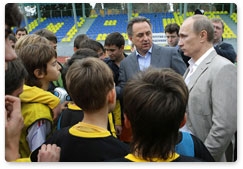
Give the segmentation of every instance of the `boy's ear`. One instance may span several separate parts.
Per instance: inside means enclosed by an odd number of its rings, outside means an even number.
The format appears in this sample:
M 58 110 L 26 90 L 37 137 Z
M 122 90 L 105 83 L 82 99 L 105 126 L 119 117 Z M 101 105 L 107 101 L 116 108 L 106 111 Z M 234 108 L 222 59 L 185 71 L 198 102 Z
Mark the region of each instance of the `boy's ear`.
M 128 36 L 128 38 L 132 43 L 132 36 Z
M 36 78 L 40 79 L 44 77 L 44 73 L 39 69 L 35 69 L 34 72 L 34 76 L 35 74 Z
M 76 52 L 76 50 L 79 50 L 75 47 L 74 46 L 73 51 Z
M 124 50 L 125 46 L 123 44 L 120 48 Z
M 182 121 L 181 120 L 180 128 L 181 128 L 185 125 L 186 121 L 186 112 Z
M 130 128 L 131 126 L 130 120 L 128 119 L 125 113 L 124 114 L 124 124 L 126 128 Z
M 108 93 L 108 103 L 112 104 L 116 102 L 116 92 L 114 88 Z

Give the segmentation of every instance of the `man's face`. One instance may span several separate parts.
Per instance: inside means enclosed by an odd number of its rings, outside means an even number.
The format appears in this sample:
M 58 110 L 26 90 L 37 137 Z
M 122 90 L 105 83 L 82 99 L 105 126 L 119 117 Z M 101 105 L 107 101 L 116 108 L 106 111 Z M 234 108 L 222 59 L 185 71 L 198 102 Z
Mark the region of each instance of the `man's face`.
M 166 34 L 167 42 L 170 47 L 174 47 L 177 46 L 179 39 L 179 37 L 176 32 L 171 33 L 167 32 L 164 34 Z
M 223 28 L 221 22 L 212 22 L 214 29 L 214 40 L 215 42 L 219 41 L 222 37 L 223 32 Z
M 110 59 L 115 61 L 117 60 L 121 60 L 119 59 L 123 56 L 124 46 L 123 46 L 120 48 L 115 45 L 108 45 L 110 46 L 105 46 L 106 53 L 110 58 Z
M 26 32 L 24 31 L 18 31 L 16 35 L 15 35 L 17 39 L 17 40 L 23 36 L 27 35 L 26 34 Z
M 178 44 L 179 46 L 186 56 L 188 56 L 197 59 L 198 57 L 199 52 L 201 48 L 200 38 L 200 34 L 196 34 L 193 29 L 193 22 L 195 22 L 191 19 L 186 19 L 188 20 L 185 20 L 180 29 L 179 34 L 180 39 L 179 40 Z
M 133 26 L 133 35 L 129 37 L 129 38 L 135 46 L 137 51 L 142 55 L 145 55 L 151 47 L 152 45 L 152 32 L 151 28 L 147 22 L 141 22 L 139 23 L 134 23 Z

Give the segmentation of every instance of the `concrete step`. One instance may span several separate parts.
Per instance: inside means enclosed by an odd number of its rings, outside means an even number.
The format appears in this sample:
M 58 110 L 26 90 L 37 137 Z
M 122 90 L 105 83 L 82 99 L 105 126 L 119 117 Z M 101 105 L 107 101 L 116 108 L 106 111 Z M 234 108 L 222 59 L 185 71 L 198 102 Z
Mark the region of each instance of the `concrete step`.
M 92 24 L 94 22 L 95 18 L 87 18 L 86 17 L 85 22 L 82 26 L 82 27 L 78 29 L 78 31 L 70 42 L 64 42 L 66 43 L 60 42 L 57 44 L 57 53 L 59 57 L 64 57 L 64 58 L 72 56 L 73 52 L 74 53 L 73 49 L 74 39 L 75 39 L 77 35 L 82 34 L 86 34 L 86 32 L 87 32 L 89 28 Z
M 230 17 L 230 15 L 220 15 L 220 16 L 224 21 L 225 22 L 226 22 L 233 32 L 237 35 L 237 25 Z

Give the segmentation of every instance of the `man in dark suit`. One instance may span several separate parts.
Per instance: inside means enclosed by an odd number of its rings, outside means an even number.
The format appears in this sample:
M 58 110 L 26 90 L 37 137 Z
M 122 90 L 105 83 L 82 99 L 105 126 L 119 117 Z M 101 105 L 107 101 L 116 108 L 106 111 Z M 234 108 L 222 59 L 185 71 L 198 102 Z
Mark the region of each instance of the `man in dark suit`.
M 236 53 L 232 45 L 223 41 L 222 35 L 224 31 L 224 25 L 223 21 L 219 18 L 212 18 L 211 20 L 214 27 L 214 47 L 217 53 L 218 54 L 228 59 L 233 63 L 235 63 L 236 59 Z
M 125 83 L 137 73 L 144 70 L 150 66 L 154 67 L 163 68 L 171 68 L 181 75 L 183 75 L 186 69 L 186 65 L 177 51 L 176 48 L 171 48 L 159 46 L 153 43 L 152 38 L 152 26 L 150 22 L 147 18 L 139 16 L 129 21 L 127 28 L 127 32 L 129 40 L 136 46 L 136 50 L 129 55 L 129 56 L 122 60 L 121 65 L 120 63 L 119 83 L 116 87 L 117 96 L 120 97 L 122 96 L 122 91 Z
M 136 50 L 134 51 L 128 56 L 121 61 L 120 65 L 118 85 L 116 87 L 117 98 L 120 100 L 121 110 L 123 114 L 123 105 L 122 101 L 123 89 L 127 81 L 133 77 L 137 73 L 146 69 L 151 66 L 161 68 L 171 68 L 181 75 L 183 75 L 186 69 L 186 65 L 182 59 L 176 48 L 171 48 L 159 46 L 153 43 L 152 38 L 152 26 L 150 22 L 147 18 L 139 16 L 129 21 L 127 28 L 127 32 L 129 40 L 134 44 Z M 130 142 L 131 136 L 131 130 L 123 127 L 121 136 L 126 136 L 126 142 Z

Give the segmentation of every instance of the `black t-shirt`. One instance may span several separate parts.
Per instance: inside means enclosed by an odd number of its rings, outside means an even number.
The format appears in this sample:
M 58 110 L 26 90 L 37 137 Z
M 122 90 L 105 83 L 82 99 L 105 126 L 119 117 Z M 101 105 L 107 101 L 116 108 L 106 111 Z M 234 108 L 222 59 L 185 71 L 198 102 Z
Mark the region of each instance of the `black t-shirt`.
M 55 144 L 60 147 L 61 147 L 60 162 L 99 162 L 111 160 L 111 159 L 124 157 L 129 151 L 129 146 L 111 135 L 101 136 L 94 137 L 94 133 L 90 133 L 90 138 L 87 134 L 82 136 L 80 133 L 73 133 L 75 134 L 70 133 L 70 127 L 67 127 L 57 131 L 43 144 Z M 31 153 L 30 158 L 32 162 L 37 162 L 38 156 L 39 147 Z

